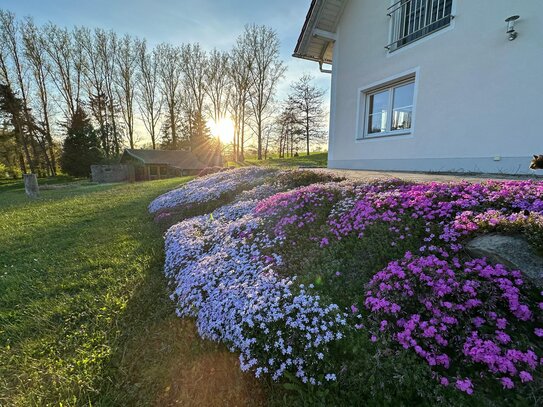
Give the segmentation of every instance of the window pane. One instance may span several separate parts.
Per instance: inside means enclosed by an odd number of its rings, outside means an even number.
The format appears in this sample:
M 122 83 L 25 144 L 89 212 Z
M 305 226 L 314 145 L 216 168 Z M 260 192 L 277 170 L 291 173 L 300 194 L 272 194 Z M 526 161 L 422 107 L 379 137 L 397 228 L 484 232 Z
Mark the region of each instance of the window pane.
M 386 131 L 387 123 L 387 113 L 385 110 L 383 113 L 379 113 L 373 114 L 369 116 L 368 125 L 368 134 L 384 132 Z
M 387 123 L 389 104 L 389 90 L 381 92 L 369 96 L 369 105 L 368 128 L 368 134 L 374 133 L 385 132 L 387 129 Z
M 394 110 L 392 118 L 392 125 L 391 129 L 393 130 L 410 129 L 411 127 L 412 116 L 412 112 L 411 108 L 406 109 Z
M 414 82 L 406 85 L 400 86 L 394 89 L 393 108 L 392 121 L 391 130 L 398 130 L 411 128 L 414 93 Z
M 371 114 L 382 113 L 386 113 L 388 109 L 389 99 L 389 90 L 388 90 L 369 96 L 369 113 Z
M 414 83 L 410 83 L 402 86 L 396 87 L 394 90 L 394 94 L 393 109 L 396 109 L 409 106 L 410 108 L 413 104 L 414 94 Z

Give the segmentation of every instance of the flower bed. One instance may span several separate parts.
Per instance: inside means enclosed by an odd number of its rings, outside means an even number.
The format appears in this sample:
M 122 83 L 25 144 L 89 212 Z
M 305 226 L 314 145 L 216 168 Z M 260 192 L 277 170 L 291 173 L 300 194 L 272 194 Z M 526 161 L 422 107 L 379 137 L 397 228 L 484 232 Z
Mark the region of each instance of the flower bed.
M 262 220 L 252 213 L 257 204 L 263 188 L 259 187 L 245 195 L 243 200 L 215 211 L 211 216 L 201 216 L 184 221 L 171 228 L 166 235 L 166 274 L 174 283 L 175 289 L 173 297 L 177 302 L 179 316 L 191 316 L 197 318 L 199 332 L 202 337 L 227 343 L 231 349 L 241 352 L 240 362 L 243 370 L 254 369 L 257 376 L 267 372 L 276 380 L 288 370 L 305 382 L 317 383 L 317 374 L 324 368 L 320 362 L 327 350 L 327 344 L 342 337 L 342 327 L 346 324 L 344 316 L 334 304 L 322 305 L 311 286 L 307 288 L 300 286 L 294 290 L 295 278 L 282 278 L 274 272 L 274 265 L 282 263 L 279 256 L 264 255 L 261 249 L 273 247 L 274 242 L 265 235 L 256 232 Z M 334 377 L 331 372 L 324 376 L 330 381 Z
M 166 234 L 166 273 L 172 282 L 179 315 L 195 317 L 202 337 L 223 342 L 240 354 L 241 367 L 258 375 L 267 374 L 277 381 L 280 377 L 296 378 L 311 385 L 339 381 L 345 389 L 354 387 L 379 401 L 385 385 L 394 396 L 395 382 L 379 383 L 381 395 L 372 387 L 370 373 L 383 367 L 370 354 L 413 355 L 415 360 L 391 367 L 401 374 L 414 370 L 413 362 L 427 367 L 415 394 L 430 403 L 444 397 L 451 388 L 487 400 L 508 400 L 500 391 L 541 386 L 542 343 L 542 295 L 516 271 L 487 263 L 482 259 L 463 259 L 462 244 L 469 237 L 494 230 L 524 234 L 540 249 L 543 241 L 543 183 L 512 181 L 505 182 L 408 184 L 397 180 L 363 184 L 338 181 L 326 174 L 314 180 L 311 174 L 274 173 L 274 181 L 262 182 L 263 173 L 255 172 L 248 185 L 257 187 L 239 194 L 234 202 L 207 215 L 188 219 L 172 227 Z M 159 207 L 168 207 L 168 196 L 178 205 L 180 201 L 208 200 L 200 190 L 195 198 L 181 198 L 189 189 L 162 197 Z M 207 176 L 204 184 L 210 200 L 219 198 Z M 234 171 L 212 175 L 218 181 L 222 174 L 233 174 L 234 180 L 251 175 Z M 356 361 L 358 353 L 366 355 L 364 361 Z

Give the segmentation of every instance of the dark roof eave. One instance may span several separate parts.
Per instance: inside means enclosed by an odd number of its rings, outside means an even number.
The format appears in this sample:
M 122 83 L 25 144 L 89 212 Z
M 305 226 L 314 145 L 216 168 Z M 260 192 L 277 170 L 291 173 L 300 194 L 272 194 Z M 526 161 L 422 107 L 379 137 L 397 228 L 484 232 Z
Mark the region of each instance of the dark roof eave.
M 314 11 L 317 0 L 312 0 L 308 13 L 307 13 L 305 21 L 301 32 L 298 39 L 294 52 L 293 56 L 301 58 L 301 54 L 299 53 L 299 49 L 304 38 L 306 34 L 307 28 L 308 26 Z
M 131 157 L 139 161 L 141 161 L 145 166 L 146 164 L 146 163 L 144 159 L 132 153 L 129 149 L 125 149 L 123 154 L 127 154 Z

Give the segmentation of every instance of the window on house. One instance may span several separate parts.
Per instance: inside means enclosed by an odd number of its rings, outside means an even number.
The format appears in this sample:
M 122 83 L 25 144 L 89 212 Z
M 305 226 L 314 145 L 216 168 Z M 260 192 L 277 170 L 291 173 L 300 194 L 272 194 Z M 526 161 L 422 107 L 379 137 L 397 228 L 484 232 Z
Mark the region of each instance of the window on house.
M 168 174 L 168 170 L 167 167 L 163 167 L 165 166 L 161 167 L 160 168 L 160 175 L 163 176 Z
M 391 42 L 386 48 L 393 51 L 450 25 L 453 18 L 452 13 L 453 0 L 400 0 L 392 5 L 388 10 L 388 15 L 391 19 Z
M 412 127 L 415 84 L 415 77 L 410 78 L 395 82 L 364 93 L 366 110 L 364 132 L 364 137 L 371 137 L 404 134 L 409 133 Z
M 149 169 L 150 176 L 157 176 L 158 174 L 158 170 L 156 166 L 150 166 Z

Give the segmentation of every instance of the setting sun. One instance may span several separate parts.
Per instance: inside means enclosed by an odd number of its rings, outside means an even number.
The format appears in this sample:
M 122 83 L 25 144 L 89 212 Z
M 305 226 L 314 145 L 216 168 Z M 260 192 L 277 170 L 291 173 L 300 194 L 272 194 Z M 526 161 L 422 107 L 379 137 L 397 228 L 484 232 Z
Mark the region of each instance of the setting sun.
M 224 118 L 216 122 L 213 120 L 208 121 L 208 125 L 210 129 L 211 133 L 213 137 L 217 137 L 223 143 L 232 143 L 234 136 L 234 124 L 230 118 Z

